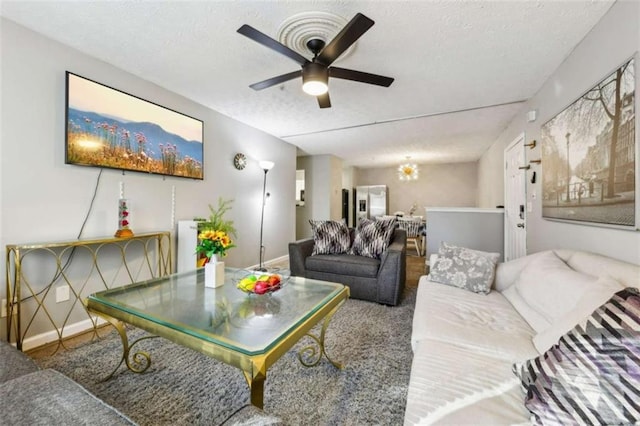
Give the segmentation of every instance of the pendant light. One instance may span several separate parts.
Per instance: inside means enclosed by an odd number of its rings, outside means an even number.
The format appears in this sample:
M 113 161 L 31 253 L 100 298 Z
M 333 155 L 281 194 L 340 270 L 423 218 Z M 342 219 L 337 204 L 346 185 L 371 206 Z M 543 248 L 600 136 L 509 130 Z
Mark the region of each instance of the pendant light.
M 419 170 L 417 164 L 410 161 L 410 157 L 406 157 L 407 161 L 398 167 L 398 174 L 399 180 L 404 181 L 410 181 L 417 180 L 419 176 Z

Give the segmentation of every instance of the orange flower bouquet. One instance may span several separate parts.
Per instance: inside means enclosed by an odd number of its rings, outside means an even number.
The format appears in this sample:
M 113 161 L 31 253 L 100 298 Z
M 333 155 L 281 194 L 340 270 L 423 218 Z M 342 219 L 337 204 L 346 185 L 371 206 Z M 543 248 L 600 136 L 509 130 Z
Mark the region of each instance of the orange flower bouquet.
M 196 249 L 196 253 L 204 255 L 207 259 L 205 263 L 211 260 L 214 255 L 222 257 L 226 256 L 226 252 L 231 248 L 235 247 L 230 237 L 225 231 L 213 230 L 203 230 L 198 236 L 198 243 Z

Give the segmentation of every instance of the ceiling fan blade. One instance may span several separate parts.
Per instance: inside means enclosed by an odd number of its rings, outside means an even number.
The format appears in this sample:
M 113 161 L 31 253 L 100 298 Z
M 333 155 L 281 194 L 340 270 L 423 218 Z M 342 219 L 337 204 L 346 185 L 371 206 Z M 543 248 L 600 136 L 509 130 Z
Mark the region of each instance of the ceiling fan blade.
M 331 67 L 328 69 L 330 77 L 350 80 L 365 83 L 388 87 L 393 83 L 394 78 L 387 77 L 379 75 L 364 72 L 341 68 Z
M 296 71 L 278 76 L 256 83 L 250 85 L 250 87 L 255 90 L 261 90 L 293 79 L 297 77 L 302 77 L 302 70 L 298 70 L 300 71 Z
M 317 96 L 318 103 L 320 108 L 327 108 L 331 107 L 330 97 L 328 92 L 324 94 Z
M 293 50 L 252 27 L 245 24 L 240 27 L 237 32 L 251 39 L 256 42 L 292 59 L 300 65 L 304 65 L 310 61 Z
M 374 21 L 359 12 L 333 39 L 320 53 L 316 60 L 316 61 L 328 66 L 332 63 L 360 37 L 370 28 L 374 25 Z

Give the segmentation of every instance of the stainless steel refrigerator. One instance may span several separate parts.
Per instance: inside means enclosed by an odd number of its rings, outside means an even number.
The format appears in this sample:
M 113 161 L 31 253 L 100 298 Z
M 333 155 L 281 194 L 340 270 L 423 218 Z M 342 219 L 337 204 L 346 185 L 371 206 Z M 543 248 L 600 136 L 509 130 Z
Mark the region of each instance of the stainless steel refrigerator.
M 356 186 L 356 224 L 360 222 L 362 218 L 374 218 L 380 216 L 387 215 L 388 205 L 388 191 L 386 185 L 371 185 L 367 186 Z

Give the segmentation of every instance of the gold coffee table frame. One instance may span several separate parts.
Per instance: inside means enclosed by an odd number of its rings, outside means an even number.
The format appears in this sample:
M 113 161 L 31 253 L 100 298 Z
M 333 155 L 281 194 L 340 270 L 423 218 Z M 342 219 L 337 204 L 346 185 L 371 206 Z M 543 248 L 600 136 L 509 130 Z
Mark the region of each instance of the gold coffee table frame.
M 318 364 L 323 355 L 337 368 L 342 368 L 341 364 L 332 360 L 327 354 L 324 344 L 327 328 L 334 314 L 349 296 L 349 288 L 343 285 L 295 277 L 291 277 L 289 283 L 273 295 L 246 295 L 236 288 L 229 278 L 234 275 L 234 269 L 226 268 L 227 283 L 218 289 L 203 289 L 203 270 L 178 274 L 91 295 L 86 302 L 89 311 L 106 319 L 117 329 L 123 344 L 123 354 L 117 367 L 107 378 L 111 377 L 124 361 L 131 371 L 142 373 L 149 367 L 151 360 L 150 355 L 142 351 L 131 353 L 133 347 L 141 340 L 153 337 L 162 337 L 240 369 L 243 373 L 250 389 L 250 400 L 253 405 L 263 408 L 264 383 L 269 368 L 305 335 L 312 339 L 313 344 L 305 347 L 297 354 L 304 366 L 313 366 Z M 296 312 L 297 317 L 280 325 L 283 331 L 260 347 L 247 350 L 242 344 L 224 335 L 191 327 L 177 321 L 173 323 L 164 314 L 181 302 L 180 296 L 189 293 L 193 288 L 176 284 L 173 280 L 186 280 L 190 273 L 194 284 L 201 296 L 222 300 L 224 291 L 228 295 L 249 298 L 289 296 L 296 297 L 292 292 L 298 292 L 305 296 L 305 289 L 323 288 L 328 295 L 310 297 L 320 297 L 308 312 Z M 155 295 L 165 292 L 164 304 L 154 313 L 146 295 L 136 301 L 135 306 L 115 303 L 109 296 L 126 297 L 125 293 L 140 293 L 141 289 Z M 129 344 L 124 324 L 129 324 L 149 332 L 152 336 L 146 336 Z M 319 337 L 310 333 L 311 328 L 322 321 Z M 274 321 L 279 321 L 275 313 Z M 315 361 L 307 360 L 316 357 Z

